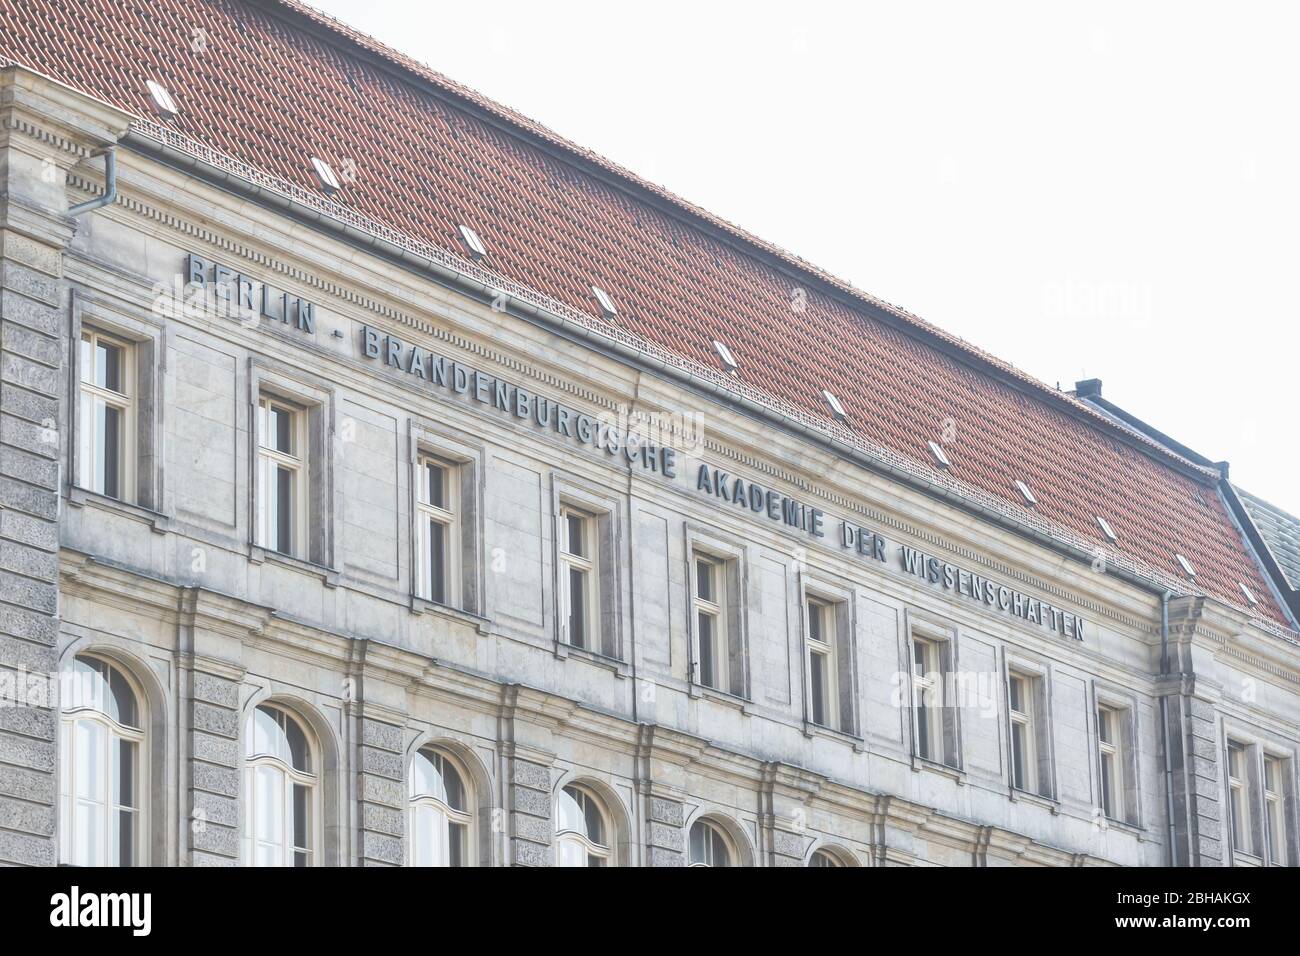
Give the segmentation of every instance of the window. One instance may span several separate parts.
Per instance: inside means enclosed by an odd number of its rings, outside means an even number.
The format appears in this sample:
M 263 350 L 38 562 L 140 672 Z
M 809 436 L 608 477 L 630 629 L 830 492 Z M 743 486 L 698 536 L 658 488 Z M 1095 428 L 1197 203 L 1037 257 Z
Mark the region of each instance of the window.
M 1251 827 L 1250 792 L 1248 773 L 1248 750 L 1245 745 L 1232 741 L 1228 741 L 1228 775 L 1230 822 L 1233 849 L 1248 853 L 1254 853 Z
M 725 563 L 710 556 L 696 554 L 695 560 L 695 598 L 694 602 L 698 653 L 698 681 L 705 686 L 726 692 L 731 691 L 729 623 L 727 611 Z
M 143 864 L 142 786 L 144 726 L 138 697 L 126 676 L 118 669 L 96 658 L 80 656 L 73 659 L 61 717 L 60 786 L 60 862 L 80 866 L 130 866 Z
M 312 751 L 307 733 L 295 717 L 277 707 L 263 705 L 256 708 L 246 739 L 245 758 L 246 824 L 245 828 L 246 864 L 256 866 L 286 866 L 305 867 L 313 864 L 316 851 L 317 801 L 317 780 Z
M 556 865 L 564 867 L 602 867 L 610 865 L 612 856 L 609 824 L 601 801 L 584 788 L 571 785 L 563 788 L 559 793 L 556 806 Z
M 567 643 L 573 646 L 600 653 L 598 574 L 598 544 L 595 517 L 566 506 L 561 509 L 560 531 L 561 535 L 560 577 L 563 606 L 562 621 Z
M 306 550 L 307 517 L 308 513 L 306 441 L 306 410 L 264 395 L 259 401 L 257 421 L 258 458 L 257 467 L 257 543 L 268 549 L 294 557 L 303 557 Z
M 1047 698 L 1044 677 L 1011 670 L 1008 674 L 1008 699 L 1011 783 L 1015 789 L 1048 797 L 1052 795 L 1052 780 Z
M 440 604 L 455 604 L 455 583 L 459 577 L 460 538 L 457 527 L 456 506 L 458 479 L 456 466 L 429 456 L 421 456 L 419 460 L 417 507 L 417 592 L 421 598 Z
M 1266 756 L 1264 760 L 1264 794 L 1269 862 L 1274 865 L 1285 866 L 1289 865 L 1289 837 L 1286 820 L 1286 762 L 1278 757 Z
M 812 722 L 823 727 L 836 727 L 838 715 L 835 640 L 835 612 L 831 605 L 819 599 L 809 598 L 806 603 L 806 642 L 808 675 L 809 715 Z
M 1122 735 L 1123 714 L 1113 707 L 1101 706 L 1097 710 L 1097 719 L 1102 810 L 1107 818 L 1119 819 L 1124 817 L 1123 804 L 1126 783 Z
M 837 857 L 825 850 L 818 850 L 813 853 L 808 864 L 809 867 L 840 867 L 843 865 Z
M 81 336 L 79 366 L 79 483 L 81 487 L 112 498 L 130 502 L 134 497 L 135 394 L 134 348 L 129 344 L 91 329 L 84 329 Z
M 922 759 L 957 767 L 956 726 L 955 708 L 945 703 L 945 685 L 949 670 L 950 640 L 918 636 L 914 634 L 912 639 L 913 693 L 913 712 L 916 755 Z
M 691 827 L 689 835 L 689 866 L 725 867 L 734 866 L 733 857 L 728 840 L 720 828 L 704 820 L 697 820 Z
M 412 758 L 408 790 L 409 805 L 410 865 L 421 867 L 461 867 L 470 865 L 470 839 L 472 816 L 464 777 L 451 760 L 436 750 L 421 750 Z

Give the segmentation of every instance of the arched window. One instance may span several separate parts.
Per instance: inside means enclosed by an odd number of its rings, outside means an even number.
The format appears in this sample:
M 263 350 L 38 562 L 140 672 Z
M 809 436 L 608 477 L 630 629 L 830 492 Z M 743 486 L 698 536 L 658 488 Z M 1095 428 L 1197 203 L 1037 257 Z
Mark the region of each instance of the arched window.
M 438 751 L 427 749 L 416 753 L 411 762 L 409 784 L 409 810 L 410 862 L 411 866 L 456 867 L 471 865 L 470 841 L 472 814 L 463 775 L 451 760 Z
M 817 850 L 812 855 L 808 864 L 809 867 L 840 867 L 844 864 L 833 854 L 824 850 Z
M 144 723 L 138 694 L 124 673 L 98 658 L 76 656 L 63 684 L 60 767 L 61 862 L 82 866 L 129 866 L 141 864 L 144 833 L 142 814 Z
M 571 785 L 563 788 L 558 795 L 556 809 L 556 865 L 566 867 L 601 867 L 610 865 L 612 855 L 609 821 L 601 801 L 593 794 L 581 787 Z
M 734 865 L 729 841 L 720 828 L 704 820 L 697 820 L 691 827 L 689 838 L 689 865 L 694 866 L 728 867 Z
M 270 705 L 256 707 L 246 739 L 245 755 L 246 807 L 246 863 L 255 866 L 290 866 L 303 867 L 313 865 L 317 841 L 315 832 L 319 812 L 317 804 L 318 785 L 310 738 L 300 722 L 286 711 Z

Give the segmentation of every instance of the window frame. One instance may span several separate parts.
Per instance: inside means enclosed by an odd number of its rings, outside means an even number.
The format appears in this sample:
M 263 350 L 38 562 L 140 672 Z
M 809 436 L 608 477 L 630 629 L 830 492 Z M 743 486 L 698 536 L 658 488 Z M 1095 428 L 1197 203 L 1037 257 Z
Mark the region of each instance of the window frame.
M 458 825 L 464 828 L 463 862 L 459 868 L 471 868 L 478 864 L 477 801 L 473 780 L 460 760 L 443 748 L 431 743 L 412 749 L 407 761 L 407 795 L 406 820 L 407 832 L 405 865 L 409 867 L 452 868 L 450 863 L 418 864 L 414 862 L 416 853 L 416 812 L 426 806 L 442 814 L 443 826 Z M 416 756 L 424 756 L 427 760 L 430 755 L 437 756 L 458 775 L 468 809 L 458 810 L 430 795 L 410 797 L 410 777 Z M 442 846 L 445 854 L 448 842 L 444 833 L 442 840 Z
M 554 650 L 557 657 L 563 658 L 574 655 L 612 668 L 617 676 L 626 677 L 631 673 L 624 643 L 627 573 L 619 549 L 623 546 L 622 513 L 625 503 L 619 498 L 602 496 L 591 491 L 589 483 L 554 469 L 551 474 L 551 589 L 545 598 L 554 629 Z M 570 556 L 564 553 L 568 533 L 565 513 L 570 512 L 587 517 L 592 554 L 578 564 L 590 563 L 588 578 L 590 595 L 587 621 L 592 630 L 594 647 L 571 644 L 568 624 L 569 582 L 567 572 Z
M 743 541 L 719 532 L 715 529 L 687 521 L 684 530 L 684 551 L 686 559 L 688 659 L 687 666 L 687 696 L 721 695 L 724 701 L 748 704 L 750 700 L 750 666 L 748 650 L 748 622 L 746 546 Z M 717 574 L 718 596 L 721 609 L 720 623 L 725 629 L 725 640 L 720 637 L 714 643 L 726 647 L 726 687 L 716 687 L 703 681 L 697 596 L 699 590 L 697 558 L 712 563 Z
M 563 502 L 558 517 L 559 540 L 558 544 L 560 588 L 559 592 L 562 641 L 571 648 L 599 654 L 604 646 L 600 610 L 601 602 L 600 567 L 602 552 L 597 517 L 586 510 Z M 579 618 L 583 627 L 582 643 L 575 642 L 573 631 L 572 584 L 575 571 L 583 582 L 582 593 L 585 606 Z M 583 538 L 582 549 L 590 553 L 581 554 L 572 547 L 571 530 L 573 523 L 579 524 Z
M 150 714 L 147 697 L 138 681 L 128 668 L 103 655 L 88 652 L 74 654 L 71 659 L 103 665 L 121 676 L 133 698 L 138 719 L 139 728 L 131 728 L 90 707 L 59 708 L 59 775 L 57 816 L 59 832 L 59 864 L 84 865 L 76 863 L 77 835 L 75 806 L 78 801 L 76 790 L 75 732 L 78 722 L 89 721 L 99 725 L 104 734 L 105 758 L 115 741 L 126 741 L 134 746 L 133 791 L 136 807 L 122 807 L 111 794 L 104 804 L 104 813 L 111 816 L 126 808 L 135 815 L 131 867 L 151 866 L 150 852 L 152 845 L 149 808 L 154 794 L 151 764 Z M 111 843 L 112 826 L 104 826 L 100 849 L 106 861 Z M 111 779 L 106 782 L 108 791 L 119 790 L 119 782 Z M 103 759 L 106 771 L 113 767 L 112 759 Z M 106 866 L 123 867 L 119 861 L 100 864 Z
M 607 801 L 594 790 L 577 782 L 569 782 L 558 788 L 555 802 L 554 843 L 555 865 L 560 868 L 561 844 L 568 844 L 580 848 L 584 854 L 586 868 L 592 868 L 591 858 L 600 860 L 598 867 L 612 867 L 617 865 L 617 847 L 615 841 L 616 834 Z M 584 832 L 560 828 L 559 795 L 572 789 L 586 802 L 594 806 L 600 819 L 600 824 L 606 840 L 605 844 L 597 844 Z M 580 804 L 584 812 L 585 822 L 585 807 Z
M 306 868 L 323 866 L 325 853 L 323 817 L 325 810 L 325 770 L 322 757 L 323 749 L 310 722 L 294 710 L 273 700 L 263 700 L 249 706 L 243 733 L 248 735 L 242 739 L 241 768 L 244 802 L 241 838 L 241 866 L 256 867 L 256 848 L 263 843 L 257 836 L 256 782 L 259 768 L 270 767 L 281 774 L 283 790 L 282 822 L 283 836 L 277 848 L 285 861 L 277 866 L 293 868 L 292 858 L 300 851 L 293 844 L 292 826 L 290 822 L 294 799 L 294 785 L 301 784 L 307 786 L 308 839 Z M 308 752 L 309 772 L 300 771 L 273 755 L 248 756 L 257 712 L 263 708 L 283 714 L 285 718 L 296 723 L 303 735 Z
M 488 615 L 486 603 L 491 596 L 485 588 L 486 570 L 483 559 L 483 477 L 485 473 L 485 446 L 471 436 L 431 421 L 411 420 L 408 431 L 409 467 L 408 511 L 410 604 L 413 612 L 457 612 L 481 619 Z M 421 568 L 422 561 L 420 539 L 422 459 L 431 459 L 449 468 L 449 501 L 454 518 L 455 527 L 447 545 L 451 558 L 446 571 L 449 580 L 448 601 L 440 604 L 424 596 Z
M 1095 680 L 1090 683 L 1090 768 L 1095 763 L 1095 770 L 1091 772 L 1095 787 L 1095 809 L 1108 823 L 1142 829 L 1142 796 L 1139 784 L 1139 766 L 1138 699 L 1127 689 Z M 1106 813 L 1103 790 L 1102 757 L 1103 753 L 1098 715 L 1103 708 L 1114 717 L 1114 739 L 1112 746 L 1117 772 L 1113 785 L 1113 797 L 1116 802 L 1110 814 Z
M 137 343 L 118 334 L 106 331 L 94 323 L 81 325 L 77 339 L 76 412 L 78 419 L 78 472 L 76 476 L 77 487 L 94 494 L 128 504 L 135 504 L 137 496 L 137 421 L 139 413 Z M 96 441 L 98 429 L 92 426 L 83 412 L 83 405 L 86 398 L 116 409 L 122 424 L 117 442 L 118 468 L 114 479 L 118 486 L 118 494 L 112 494 L 104 488 L 95 487 L 103 454 Z M 118 349 L 123 391 L 119 392 L 94 382 L 94 353 L 100 342 Z M 87 369 L 83 353 L 85 344 L 90 346 L 93 368 Z M 92 380 L 85 378 L 89 371 Z
M 909 681 L 909 719 L 911 723 L 911 753 L 914 767 L 929 766 L 964 775 L 961 740 L 961 707 L 946 702 L 952 675 L 958 667 L 959 632 L 956 626 L 909 608 L 906 617 L 906 659 Z M 935 714 L 927 714 L 924 738 L 926 752 L 922 751 L 922 732 L 918 719 L 918 695 L 936 691 L 941 695 L 937 706 L 924 705 Z M 916 649 L 918 645 L 934 651 L 925 655 L 925 670 L 918 672 L 916 661 Z M 938 688 L 930 674 L 939 674 Z M 940 751 L 939 757 L 931 756 L 930 750 Z
M 1255 825 L 1254 791 L 1251 770 L 1252 756 L 1256 745 L 1229 732 L 1225 737 L 1224 763 L 1228 803 L 1227 825 L 1232 853 L 1255 857 L 1262 856 L 1257 851 L 1254 829 Z M 1233 754 L 1240 755 L 1240 776 L 1235 772 Z
M 1262 752 L 1261 790 L 1263 794 L 1266 860 L 1269 866 L 1291 866 L 1293 857 L 1292 838 L 1289 815 L 1292 763 L 1289 757 L 1271 751 L 1265 748 Z M 1275 767 L 1277 776 L 1276 787 L 1269 785 L 1269 767 Z
M 340 513 L 334 498 L 336 388 L 329 383 L 293 370 L 291 375 L 279 366 L 273 367 L 260 357 L 248 358 L 247 446 L 246 472 L 248 479 L 245 516 L 250 560 L 254 563 L 271 560 L 319 574 L 327 586 L 337 586 L 340 574 L 334 563 Z M 299 551 L 286 555 L 263 543 L 260 532 L 262 502 L 260 408 L 263 398 L 299 410 L 304 474 L 300 476 L 306 513 L 300 520 L 303 537 Z
M 461 583 L 463 552 L 463 533 L 459 505 L 461 476 L 459 463 L 450 461 L 432 452 L 419 450 L 416 457 L 415 506 L 416 527 L 414 536 L 415 558 L 416 596 L 429 603 L 458 609 L 462 606 Z M 442 526 L 442 565 L 441 598 L 435 595 L 427 530 L 434 524 Z M 436 505 L 426 497 L 426 477 L 431 467 L 443 471 L 444 506 Z
M 1006 738 L 1008 749 L 1008 782 L 1013 799 L 1027 796 L 1055 802 L 1057 798 L 1052 712 L 1051 664 L 1024 656 L 1018 652 L 1004 647 L 1003 654 L 1004 676 L 1004 700 L 1007 715 Z M 1018 725 L 1027 730 L 1026 751 L 1023 757 L 1027 764 L 1024 785 L 1018 785 L 1016 781 L 1017 748 L 1015 730 Z M 1022 682 L 1029 710 L 1016 711 L 1013 707 L 1012 686 L 1015 681 Z
M 255 496 L 258 502 L 256 518 L 255 542 L 270 554 L 308 561 L 311 514 L 310 490 L 312 477 L 307 419 L 309 409 L 265 390 L 259 395 L 257 406 L 256 445 L 257 451 Z M 291 472 L 290 547 L 287 551 L 271 543 L 268 505 L 272 499 L 269 476 L 282 468 Z M 297 454 L 282 451 L 265 443 L 263 434 L 273 413 L 289 415 L 290 421 L 290 441 Z M 281 506 L 277 499 L 276 516 Z

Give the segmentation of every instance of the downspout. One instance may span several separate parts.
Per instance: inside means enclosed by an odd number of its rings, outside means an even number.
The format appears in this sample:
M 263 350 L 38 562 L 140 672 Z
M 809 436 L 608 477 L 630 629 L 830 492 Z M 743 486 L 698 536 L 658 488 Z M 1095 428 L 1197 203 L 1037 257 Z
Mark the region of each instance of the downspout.
M 112 204 L 117 197 L 116 146 L 109 146 L 103 153 L 105 160 L 105 190 L 102 195 L 70 207 L 68 211 L 68 216 L 75 217 L 87 212 Z
M 1174 811 L 1172 757 L 1170 747 L 1168 707 L 1169 696 L 1165 693 L 1161 698 L 1161 727 L 1164 745 L 1164 763 L 1169 863 L 1171 867 L 1177 866 L 1177 851 L 1175 839 Z M 1160 673 L 1162 677 L 1168 675 L 1169 667 L 1168 648 L 1169 626 L 1168 612 L 1170 593 L 1167 589 L 1161 596 L 1161 658 Z

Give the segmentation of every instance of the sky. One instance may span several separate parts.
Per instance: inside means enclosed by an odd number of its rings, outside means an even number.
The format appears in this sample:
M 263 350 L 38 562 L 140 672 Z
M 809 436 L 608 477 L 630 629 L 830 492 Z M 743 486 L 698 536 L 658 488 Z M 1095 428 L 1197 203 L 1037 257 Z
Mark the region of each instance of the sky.
M 659 2 L 309 0 L 314 6 L 708 210 L 963 338 L 1053 385 L 1099 377 L 1106 398 L 1213 460 L 1229 460 L 1233 482 L 1300 516 L 1300 447 L 1296 425 L 1300 401 L 1300 307 L 1289 285 L 1300 251 L 1300 129 L 1295 93 L 1300 87 L 1300 6 L 1296 4 L 845 2 Z

